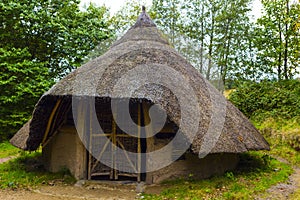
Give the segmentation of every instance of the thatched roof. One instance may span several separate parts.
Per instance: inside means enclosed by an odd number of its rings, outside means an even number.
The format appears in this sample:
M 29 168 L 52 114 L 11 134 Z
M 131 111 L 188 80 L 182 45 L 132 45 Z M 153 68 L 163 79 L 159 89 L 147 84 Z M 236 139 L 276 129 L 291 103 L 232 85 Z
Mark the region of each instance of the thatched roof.
M 193 140 L 191 148 L 195 154 L 199 152 L 203 141 L 207 135 L 208 130 L 212 124 L 211 119 L 215 117 L 211 107 L 221 108 L 225 106 L 224 119 L 224 126 L 217 130 L 221 133 L 213 132 L 208 136 L 213 137 L 211 134 L 221 134 L 211 153 L 219 153 L 223 152 L 234 153 L 244 152 L 250 150 L 258 150 L 269 149 L 269 145 L 259 132 L 241 112 L 228 101 L 214 88 L 205 79 L 201 74 L 172 47 L 149 17 L 143 10 L 136 23 L 121 39 L 114 43 L 110 49 L 103 55 L 85 64 L 64 78 L 56 84 L 47 92 L 41 97 L 36 106 L 31 119 L 11 140 L 12 144 L 24 150 L 36 150 L 43 140 L 48 121 L 52 111 L 55 107 L 56 103 L 59 99 L 70 105 L 72 96 L 84 97 L 109 98 L 116 98 L 112 92 L 116 84 L 124 74 L 128 73 L 137 66 L 149 66 L 154 68 L 157 66 L 167 66 L 179 72 L 190 85 L 198 100 L 199 108 L 201 112 L 200 117 L 198 130 L 196 134 L 196 138 Z M 167 89 L 160 85 L 150 84 L 140 88 L 129 96 L 122 96 L 122 98 L 143 99 L 157 104 L 166 111 L 167 115 L 173 122 L 179 126 L 181 122 L 180 115 L 180 107 L 173 94 Z M 172 74 L 165 75 L 176 84 L 180 85 L 181 81 L 179 77 Z M 176 96 L 189 96 L 191 91 L 182 89 L 177 92 Z M 186 121 L 195 121 L 193 114 L 186 116 Z M 50 133 L 47 137 L 51 137 L 51 135 L 55 130 L 56 125 Z M 137 85 L 141 84 L 139 80 L 135 80 Z M 188 110 L 192 110 L 195 108 L 187 106 Z M 64 112 L 61 109 L 55 112 Z M 190 133 L 184 132 L 188 137 Z

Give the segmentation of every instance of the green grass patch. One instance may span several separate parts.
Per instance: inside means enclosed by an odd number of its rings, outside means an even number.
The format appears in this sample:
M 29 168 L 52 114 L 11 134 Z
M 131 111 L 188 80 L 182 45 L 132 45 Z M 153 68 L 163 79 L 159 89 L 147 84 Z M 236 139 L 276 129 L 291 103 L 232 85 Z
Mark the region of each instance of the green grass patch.
M 20 151 L 20 150 L 12 145 L 7 141 L 6 142 L 0 143 L 0 158 L 5 158 L 11 156 L 16 156 Z
M 299 200 L 300 198 L 300 189 L 299 189 L 293 194 L 292 195 L 289 199 L 292 200 Z
M 4 163 L 0 164 L 0 189 L 11 188 L 13 189 L 18 188 L 27 188 L 36 186 L 42 184 L 46 184 L 63 183 L 70 184 L 75 182 L 75 179 L 71 176 L 67 170 L 63 170 L 58 173 L 50 173 L 45 171 L 43 166 L 40 161 L 41 152 L 29 153 L 24 152 L 19 157 Z
M 283 133 L 283 134 L 289 132 L 296 131 L 300 129 L 300 118 L 299 116 L 288 119 L 281 118 L 279 117 L 275 118 L 271 117 L 266 118 L 262 121 L 258 121 L 254 119 L 252 121 L 257 128 L 261 130 L 266 129 L 271 129 Z
M 268 118 L 264 120 L 266 121 L 260 122 L 254 122 L 255 125 L 261 132 L 268 141 L 271 147 L 270 154 L 278 156 L 283 158 L 293 165 L 300 166 L 300 152 L 299 154 L 300 146 L 300 117 L 294 117 L 294 118 L 287 120 L 279 118 L 276 119 L 272 118 Z
M 204 180 L 183 180 L 181 179 L 164 183 L 164 187 L 168 188 L 158 195 L 145 194 L 145 199 L 254 199 L 256 195 L 264 193 L 268 188 L 280 182 L 285 182 L 293 171 L 293 169 L 287 164 L 281 162 L 262 152 L 249 152 L 241 155 L 241 160 L 237 169 L 232 172 L 228 172 L 222 176 L 218 176 Z

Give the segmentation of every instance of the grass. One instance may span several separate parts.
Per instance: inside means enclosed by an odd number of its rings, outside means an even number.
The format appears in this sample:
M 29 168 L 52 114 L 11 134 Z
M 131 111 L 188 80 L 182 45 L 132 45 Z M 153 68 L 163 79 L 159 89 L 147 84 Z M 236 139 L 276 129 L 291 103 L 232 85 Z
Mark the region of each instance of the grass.
M 168 188 L 163 191 L 160 195 L 145 194 L 145 199 L 185 199 L 183 200 L 192 199 L 254 199 L 256 195 L 263 193 L 274 184 L 281 182 L 285 182 L 293 171 L 291 167 L 288 164 L 282 163 L 262 152 L 252 152 L 241 155 L 241 161 L 237 169 L 232 172 L 227 172 L 224 176 L 219 176 L 204 180 L 177 180 L 164 183 L 164 186 Z
M 299 189 L 293 194 L 292 195 L 290 198 L 290 200 L 299 200 L 300 198 L 300 189 Z
M 228 172 L 222 176 L 217 176 L 210 179 L 202 180 L 195 180 L 191 179 L 187 180 L 177 180 L 164 183 L 162 187 L 166 186 L 166 189 L 159 195 L 144 194 L 145 199 L 230 199 L 252 199 L 257 195 L 263 193 L 271 186 L 279 182 L 285 182 L 293 170 L 288 164 L 282 163 L 263 152 L 249 152 L 251 153 L 242 154 L 240 163 L 236 171 Z M 61 183 L 69 184 L 74 183 L 74 180 L 67 170 L 63 170 L 58 173 L 50 173 L 45 171 L 40 161 L 41 152 L 29 153 L 22 152 L 19 157 L 0 165 L 0 189 L 11 188 L 11 189 L 22 188 L 29 188 L 45 184 L 49 184 L 57 181 Z M 7 143 L 5 149 L 8 149 Z
M 300 117 L 295 117 L 288 120 L 282 119 L 267 118 L 264 122 L 260 123 L 256 123 L 257 126 L 265 136 L 272 147 L 270 153 L 271 154 L 278 156 L 287 160 L 292 166 L 300 167 L 300 152 L 299 154 L 300 146 Z M 295 192 L 295 193 L 291 195 L 290 200 L 296 200 L 300 199 L 300 185 L 298 185 L 299 188 Z
M 16 156 L 20 151 L 19 149 L 13 146 L 7 141 L 6 142 L 0 143 L 0 158 L 5 158 L 11 156 Z
M 31 153 L 27 153 L 23 152 L 19 157 L 4 163 L 0 164 L 0 188 L 3 189 L 12 188 L 10 189 L 25 188 L 29 188 L 37 186 L 43 184 L 48 184 L 61 183 L 70 184 L 75 182 L 75 179 L 71 176 L 67 170 L 63 170 L 58 173 L 54 173 L 46 172 L 41 164 L 40 159 L 41 153 L 39 152 Z
M 300 146 L 300 117 L 296 117 L 288 120 L 280 119 L 268 118 L 263 122 L 253 122 L 256 126 L 262 133 L 268 141 L 271 147 L 270 154 L 278 156 L 283 158 L 293 165 L 300 167 L 300 152 L 299 154 Z

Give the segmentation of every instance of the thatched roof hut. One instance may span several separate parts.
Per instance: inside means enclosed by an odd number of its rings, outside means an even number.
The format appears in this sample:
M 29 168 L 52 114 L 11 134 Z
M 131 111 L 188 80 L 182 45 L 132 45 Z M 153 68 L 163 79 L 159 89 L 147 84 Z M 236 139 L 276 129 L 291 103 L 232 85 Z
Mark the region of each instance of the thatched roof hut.
M 113 99 L 130 99 L 131 105 L 142 103 L 149 105 L 157 104 L 161 109 L 166 111 L 168 121 L 178 128 L 183 121 L 196 132 L 191 134 L 188 129 L 184 128 L 180 130 L 191 142 L 189 151 L 195 154 L 213 154 L 224 153 L 233 154 L 245 152 L 251 150 L 260 150 L 269 149 L 269 145 L 259 132 L 241 112 L 221 95 L 218 91 L 205 80 L 201 74 L 172 47 L 146 13 L 143 11 L 136 23 L 121 39 L 114 43 L 105 54 L 87 63 L 68 75 L 56 84 L 39 99 L 30 121 L 22 127 L 10 141 L 13 145 L 24 150 L 33 151 L 54 141 L 54 139 L 73 116 L 68 115 L 72 110 L 72 102 L 75 98 L 93 98 L 100 107 L 95 110 L 104 109 L 101 105 L 105 105 Z M 169 70 L 163 72 L 163 80 L 159 80 L 159 84 L 144 84 L 144 77 L 156 73 L 150 70 L 159 71 L 166 65 Z M 128 85 L 135 88 L 134 92 L 130 93 L 119 91 L 117 85 Z M 173 88 L 178 88 L 175 93 L 161 83 L 166 79 Z M 141 79 L 132 78 L 136 69 L 142 69 L 137 76 Z M 179 88 L 183 81 L 188 84 L 189 88 L 185 87 Z M 128 75 L 128 77 L 122 80 L 123 75 Z M 204 147 L 207 143 L 209 152 Z M 194 110 L 201 112 L 195 115 Z M 185 97 L 184 101 L 180 101 L 181 97 Z M 186 115 L 180 110 L 185 109 Z M 170 74 L 170 70 L 175 73 Z M 193 124 L 196 120 L 197 124 Z

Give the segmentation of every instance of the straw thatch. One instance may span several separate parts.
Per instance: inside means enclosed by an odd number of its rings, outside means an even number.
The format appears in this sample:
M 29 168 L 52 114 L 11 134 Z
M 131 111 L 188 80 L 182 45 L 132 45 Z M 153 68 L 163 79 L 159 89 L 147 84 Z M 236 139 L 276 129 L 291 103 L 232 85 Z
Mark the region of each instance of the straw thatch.
M 12 138 L 11 143 L 20 148 L 26 150 L 36 150 L 42 142 L 50 114 L 58 99 L 63 99 L 63 104 L 71 105 L 71 96 L 87 97 L 92 96 L 100 99 L 111 98 L 116 98 L 112 92 L 114 87 L 123 75 L 138 66 L 148 65 L 154 68 L 158 65 L 166 65 L 183 75 L 186 80 L 192 88 L 198 100 L 201 113 L 200 117 L 199 128 L 191 148 L 194 153 L 199 153 L 203 139 L 209 127 L 212 115 L 212 99 L 219 98 L 226 108 L 226 113 L 224 126 L 221 134 L 216 144 L 210 153 L 219 153 L 223 152 L 234 153 L 244 152 L 250 150 L 256 150 L 269 149 L 269 145 L 258 131 L 240 111 L 229 102 L 215 89 L 210 85 L 196 69 L 174 50 L 156 27 L 147 14 L 143 12 L 134 26 L 103 55 L 89 62 L 73 72 L 56 84 L 46 93 L 41 98 L 38 102 L 33 113 L 32 119 Z M 159 105 L 166 111 L 168 116 L 175 124 L 180 125 L 180 108 L 176 97 L 166 88 L 160 85 L 148 84 L 138 89 L 130 96 L 123 96 L 120 98 L 127 98 L 147 100 Z M 167 74 L 172 80 L 174 84 L 180 84 L 181 79 L 171 74 Z M 176 95 L 183 96 L 188 96 L 191 91 L 185 90 L 179 90 Z M 49 138 L 56 131 L 53 127 L 48 136 Z M 189 115 L 187 121 L 194 121 L 193 115 Z M 188 138 L 191 133 L 184 132 Z M 139 80 L 135 80 L 137 85 L 140 85 Z M 188 106 L 189 110 L 193 110 L 194 108 Z M 56 112 L 63 112 L 59 110 Z
M 27 149 L 26 143 L 29 136 L 30 131 L 29 129 L 31 121 L 30 119 L 14 136 L 12 140 L 10 141 L 13 145 L 22 149 Z

